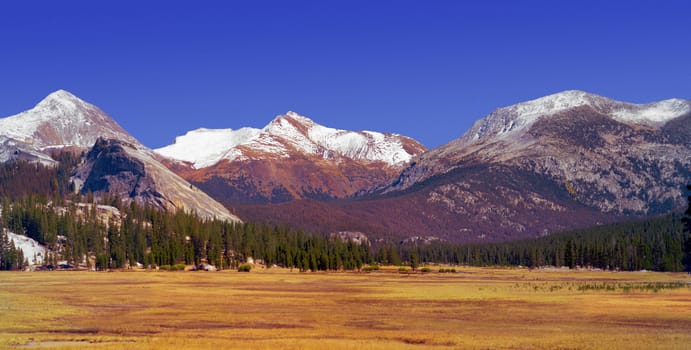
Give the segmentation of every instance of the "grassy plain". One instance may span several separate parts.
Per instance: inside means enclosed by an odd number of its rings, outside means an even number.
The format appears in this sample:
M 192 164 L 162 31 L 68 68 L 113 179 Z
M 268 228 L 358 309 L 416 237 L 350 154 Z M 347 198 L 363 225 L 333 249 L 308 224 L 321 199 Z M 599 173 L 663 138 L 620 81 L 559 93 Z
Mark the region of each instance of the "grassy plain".
M 280 269 L 254 270 L 250 273 L 226 272 L 122 272 L 102 273 L 76 272 L 0 273 L 0 348 L 120 349 L 440 349 L 691 349 L 691 278 L 684 274 L 551 271 L 499 269 L 457 268 L 458 273 L 442 273 L 402 274 L 392 268 L 370 273 L 299 273 Z

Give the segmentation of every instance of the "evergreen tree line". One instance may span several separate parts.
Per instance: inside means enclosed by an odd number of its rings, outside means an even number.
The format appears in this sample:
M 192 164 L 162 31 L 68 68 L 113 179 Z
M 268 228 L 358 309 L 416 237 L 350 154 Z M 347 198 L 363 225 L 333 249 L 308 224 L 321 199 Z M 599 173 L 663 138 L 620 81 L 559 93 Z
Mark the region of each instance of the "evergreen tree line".
M 70 176 L 74 168 L 79 161 L 80 157 L 68 152 L 53 153 L 53 158 L 58 161 L 58 165 L 54 167 L 50 166 L 45 166 L 39 163 L 31 163 L 23 161 L 7 162 L 0 164 L 0 198 L 7 197 L 13 200 L 20 199 L 26 196 L 39 194 L 45 196 L 52 197 L 53 200 L 59 201 L 73 190 L 70 183 Z
M 180 264 L 195 265 L 205 262 L 221 269 L 235 268 L 250 258 L 261 261 L 268 266 L 274 265 L 303 270 L 348 270 L 359 269 L 366 264 L 378 263 L 396 265 L 407 264 L 415 268 L 420 263 L 441 263 L 478 266 L 560 266 L 626 270 L 683 271 L 690 260 L 691 238 L 680 215 L 673 215 L 636 222 L 628 222 L 561 233 L 535 239 L 501 243 L 462 245 L 440 242 L 429 244 L 385 244 L 374 247 L 282 227 L 250 223 L 233 223 L 203 219 L 188 213 L 170 213 L 135 204 L 123 205 L 119 198 L 105 198 L 106 202 L 116 207 L 80 204 L 68 201 L 60 208 L 44 196 L 29 196 L 17 201 L 2 199 L 1 227 L 28 236 L 60 253 L 43 260 L 54 264 L 58 258 L 74 265 L 83 264 L 101 269 L 129 267 L 138 263 L 151 267 Z M 0 243 L 0 269 L 21 269 L 25 264 L 20 252 L 2 235 Z
M 669 215 L 663 217 L 634 222 L 628 222 L 590 228 L 555 234 L 539 238 L 501 243 L 462 245 L 442 243 L 402 246 L 397 255 L 404 261 L 436 262 L 477 266 L 524 266 L 529 267 L 552 266 L 584 267 L 625 270 L 682 271 L 691 263 L 691 238 L 679 215 Z M 381 253 L 376 256 L 380 259 Z
M 442 263 L 477 266 L 561 266 L 627 270 L 682 271 L 691 260 L 691 238 L 680 215 L 673 215 L 636 222 L 628 222 L 561 233 L 535 239 L 501 243 L 462 245 L 440 242 L 429 244 L 385 244 L 374 247 L 282 227 L 249 223 L 242 224 L 203 219 L 188 213 L 169 213 L 134 203 L 124 206 L 119 198 L 104 198 L 105 202 L 114 206 L 78 204 L 67 200 L 60 208 L 44 196 L 29 196 L 19 200 L 2 199 L 0 227 L 33 238 L 59 254 L 43 260 L 52 265 L 59 258 L 73 265 L 84 264 L 100 269 L 123 268 L 140 264 L 153 267 L 179 264 L 198 265 L 203 262 L 213 265 L 220 269 L 236 268 L 251 258 L 270 266 L 274 265 L 302 270 L 357 270 L 366 264 L 378 263 L 395 265 L 408 264 L 414 268 L 423 263 Z M 0 239 L 0 269 L 20 269 L 25 266 L 24 258 L 3 233 Z
M 67 261 L 71 265 L 81 264 L 99 269 L 124 268 L 138 264 L 154 267 L 179 264 L 196 265 L 205 262 L 221 269 L 234 268 L 250 259 L 260 260 L 269 267 L 273 265 L 304 270 L 353 270 L 373 262 L 367 247 L 339 239 L 309 234 L 284 227 L 244 223 L 240 224 L 211 220 L 204 220 L 195 215 L 181 212 L 169 213 L 146 206 L 142 207 L 134 203 L 123 205 L 119 198 L 104 198 L 105 202 L 116 206 L 109 206 L 66 201 L 63 206 L 58 207 L 45 196 L 29 196 L 15 202 L 4 197 L 0 227 L 33 238 L 59 254 L 45 260 L 47 264 L 54 264 L 58 259 Z M 11 259 L 14 263 L 2 265 L 2 269 L 20 269 L 25 264 L 16 262 L 16 253 L 11 252 L 2 250 L 2 261 Z
M 21 249 L 17 249 L 14 244 L 10 241 L 8 236 L 4 231 L 0 231 L 0 270 L 22 270 L 26 264 L 26 260 Z
M 684 231 L 686 234 L 686 239 L 684 247 L 684 255 L 683 263 L 685 267 L 685 271 L 691 274 L 691 194 L 687 198 L 688 202 L 688 206 L 683 219 L 684 225 Z M 691 185 L 687 185 L 687 190 L 691 193 Z

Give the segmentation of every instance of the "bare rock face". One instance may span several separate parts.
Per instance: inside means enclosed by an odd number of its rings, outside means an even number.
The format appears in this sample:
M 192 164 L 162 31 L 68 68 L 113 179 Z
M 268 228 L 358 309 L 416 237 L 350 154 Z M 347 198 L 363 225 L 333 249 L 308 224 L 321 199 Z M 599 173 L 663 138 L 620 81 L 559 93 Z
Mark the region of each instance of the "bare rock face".
M 78 170 L 78 178 L 85 178 L 81 191 L 95 193 L 104 192 L 116 194 L 125 198 L 134 198 L 138 197 L 147 199 L 162 198 L 161 194 L 156 191 L 152 179 L 147 176 L 143 162 L 128 155 L 123 146 L 122 142 L 115 140 L 98 139 L 86 157 L 85 165 Z
M 234 215 L 230 214 L 227 209 L 200 190 L 173 173 L 155 159 L 153 152 L 119 140 L 98 139 L 87 155 L 84 163 L 78 167 L 73 177 L 75 183 L 81 184 L 80 191 L 84 193 L 90 192 L 98 196 L 108 193 L 117 195 L 125 201 L 134 201 L 140 204 L 146 204 L 163 209 L 172 211 L 183 210 L 187 212 L 194 212 L 203 218 L 236 221 L 241 221 Z

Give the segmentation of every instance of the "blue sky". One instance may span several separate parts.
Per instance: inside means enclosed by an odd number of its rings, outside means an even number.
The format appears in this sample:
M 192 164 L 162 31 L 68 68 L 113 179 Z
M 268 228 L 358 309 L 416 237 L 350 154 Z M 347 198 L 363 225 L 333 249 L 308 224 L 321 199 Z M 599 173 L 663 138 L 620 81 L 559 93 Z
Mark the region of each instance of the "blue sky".
M 428 147 L 436 147 L 458 137 L 475 121 L 497 108 L 568 89 L 580 89 L 625 101 L 641 103 L 670 98 L 691 98 L 691 1 L 681 1 L 331 1 L 32 1 L 0 2 L 0 116 L 9 116 L 31 107 L 50 92 L 63 88 L 102 108 L 148 147 L 159 147 L 172 142 L 174 137 L 197 127 L 218 128 L 262 127 L 278 114 L 291 110 L 309 116 L 322 125 L 345 129 L 395 132 L 416 138 Z

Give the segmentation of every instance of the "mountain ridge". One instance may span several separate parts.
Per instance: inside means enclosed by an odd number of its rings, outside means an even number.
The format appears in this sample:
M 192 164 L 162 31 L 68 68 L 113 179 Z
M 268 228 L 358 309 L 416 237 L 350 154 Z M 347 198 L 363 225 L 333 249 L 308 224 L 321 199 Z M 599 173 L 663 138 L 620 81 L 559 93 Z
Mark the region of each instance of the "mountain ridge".
M 568 91 L 543 98 L 498 109 L 476 122 L 472 128 L 455 140 L 415 157 L 403 171 L 389 182 L 358 193 L 358 202 L 320 204 L 316 202 L 282 203 L 273 207 L 256 205 L 249 209 L 238 209 L 241 214 L 251 220 L 267 220 L 277 217 L 308 229 L 314 227 L 327 231 L 348 230 L 399 238 L 426 235 L 459 242 L 496 241 L 535 237 L 567 229 L 667 213 L 684 206 L 683 186 L 691 181 L 691 123 L 690 101 L 674 99 L 644 104 L 630 104 L 579 91 Z M 330 214 L 311 219 L 306 213 L 322 211 Z
M 537 139 L 530 129 L 544 129 L 550 126 L 541 124 L 548 123 L 550 117 L 576 109 L 581 115 L 585 114 L 605 116 L 605 120 L 610 120 L 635 130 L 665 130 L 664 126 L 691 114 L 691 100 L 673 99 L 643 104 L 635 104 L 622 102 L 577 90 L 569 90 L 564 92 L 497 109 L 485 117 L 478 120 L 462 136 L 428 152 L 412 160 L 413 165 L 406 169 L 396 182 L 383 189 L 384 192 L 404 188 L 412 181 L 422 181 L 452 163 L 459 163 L 462 158 L 467 161 L 471 159 L 488 162 L 505 160 L 530 153 L 536 145 Z M 651 112 L 661 105 L 668 108 L 657 109 L 661 112 L 657 116 Z M 572 132 L 579 132 L 571 126 L 563 129 Z M 562 121 L 569 122 L 570 116 L 566 116 Z M 587 129 L 587 123 L 580 126 Z M 552 135 L 554 140 L 560 135 Z M 498 152 L 500 147 L 506 152 Z M 544 108 L 549 105 L 555 108 Z M 518 113 L 521 109 L 525 113 Z M 486 151 L 493 148 L 492 152 Z
M 367 131 L 350 131 L 331 128 L 320 125 L 309 118 L 292 112 L 277 116 L 261 129 L 243 128 L 237 130 L 227 129 L 196 129 L 176 138 L 175 144 L 155 150 L 160 155 L 167 158 L 169 167 L 228 206 L 247 204 L 275 203 L 304 198 L 330 199 L 347 197 L 357 192 L 389 179 L 400 171 L 412 157 L 427 150 L 424 146 L 411 138 L 396 134 Z
M 475 122 L 471 127 L 461 138 L 469 141 L 507 134 L 521 130 L 532 125 L 544 116 L 553 114 L 576 107 L 589 106 L 601 113 L 611 115 L 620 121 L 650 125 L 660 125 L 680 116 L 691 112 L 691 101 L 676 98 L 642 104 L 627 103 L 579 90 L 568 90 L 539 98 L 496 109 L 488 115 Z
M 410 138 L 401 135 L 368 131 L 350 131 L 325 127 L 316 123 L 311 119 L 290 111 L 283 115 L 278 115 L 262 129 L 244 127 L 240 129 L 213 129 L 201 128 L 190 131 L 182 136 L 178 136 L 173 144 L 156 149 L 157 153 L 171 159 L 191 163 L 193 168 L 198 169 L 212 166 L 225 159 L 231 161 L 256 159 L 263 157 L 289 158 L 294 152 L 309 155 L 320 155 L 325 159 L 337 157 L 345 157 L 361 161 L 383 162 L 392 166 L 409 161 L 412 156 L 425 150 L 424 146 Z

